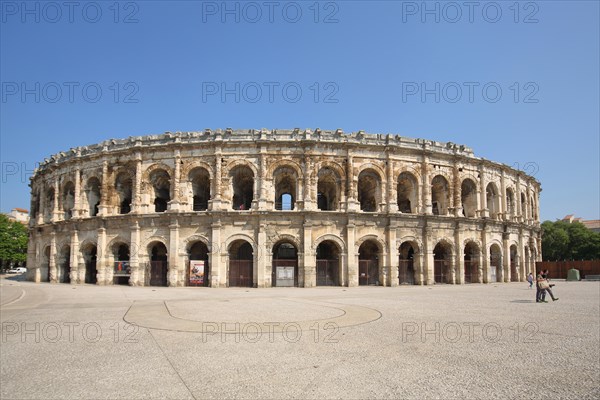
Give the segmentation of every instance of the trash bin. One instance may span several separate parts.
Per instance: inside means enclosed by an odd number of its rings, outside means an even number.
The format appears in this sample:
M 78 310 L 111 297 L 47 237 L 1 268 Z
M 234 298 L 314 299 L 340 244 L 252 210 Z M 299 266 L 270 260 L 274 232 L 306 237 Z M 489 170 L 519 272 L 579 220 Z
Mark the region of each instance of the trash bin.
M 580 279 L 580 271 L 576 269 L 572 268 L 573 269 L 568 270 L 567 281 L 579 281 Z

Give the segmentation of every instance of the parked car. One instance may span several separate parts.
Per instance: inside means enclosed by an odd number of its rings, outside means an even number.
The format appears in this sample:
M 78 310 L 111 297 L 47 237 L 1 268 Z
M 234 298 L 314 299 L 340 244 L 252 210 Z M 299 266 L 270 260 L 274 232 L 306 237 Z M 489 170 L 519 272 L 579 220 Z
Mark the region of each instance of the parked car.
M 24 267 L 18 267 L 16 268 L 10 269 L 9 268 L 8 273 L 24 273 L 26 272 L 26 268 Z

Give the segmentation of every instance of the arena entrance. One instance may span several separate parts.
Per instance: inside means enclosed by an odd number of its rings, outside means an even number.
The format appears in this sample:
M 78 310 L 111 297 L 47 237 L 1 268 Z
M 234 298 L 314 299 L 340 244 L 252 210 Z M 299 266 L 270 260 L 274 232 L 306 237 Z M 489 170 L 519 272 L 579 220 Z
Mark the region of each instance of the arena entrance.
M 435 247 L 433 252 L 434 254 L 434 282 L 437 284 L 446 283 L 450 283 L 451 276 L 450 271 L 450 267 L 451 251 L 448 245 L 444 243 L 440 242 Z
M 188 278 L 188 286 L 196 286 L 209 287 L 209 272 L 208 249 L 205 243 L 198 241 L 193 244 L 189 249 L 188 254 L 189 259 Z
M 83 249 L 83 255 L 85 266 L 85 283 L 93 284 L 97 284 L 97 271 L 96 267 L 97 259 L 97 247 L 90 244 Z
M 295 246 L 288 242 L 282 242 L 274 246 L 273 250 L 272 273 L 272 286 L 281 287 L 292 287 L 298 285 L 298 263 L 297 250 Z
M 359 285 L 379 285 L 379 249 L 376 242 L 369 240 L 363 243 L 359 248 Z
M 339 258 L 340 252 L 336 244 L 330 241 L 324 241 L 317 246 L 316 263 L 316 286 L 339 286 Z
M 114 284 L 124 285 L 128 285 L 131 273 L 130 262 L 130 256 L 129 247 L 127 244 L 121 243 L 115 245 L 113 249 L 114 260 L 113 281 Z
M 399 253 L 399 257 L 398 276 L 400 285 L 404 284 L 413 285 L 415 280 L 414 277 L 415 273 L 414 268 L 414 249 L 411 243 L 405 242 L 400 246 Z
M 236 240 L 231 245 L 229 251 L 229 287 L 253 287 L 253 249 L 249 242 L 242 240 Z
M 478 247 L 474 242 L 469 242 L 464 249 L 464 283 L 479 283 L 479 254 L 480 252 Z
M 167 273 L 168 269 L 167 252 L 166 246 L 164 244 L 159 242 L 154 244 L 150 249 L 150 273 L 149 286 L 167 286 Z
M 502 269 L 502 255 L 501 251 L 500 246 L 496 244 L 492 244 L 490 248 L 490 272 L 489 276 L 490 282 L 502 282 L 502 276 L 503 278 Z
M 57 278 L 60 283 L 71 283 L 70 274 L 70 265 L 71 249 L 69 245 L 65 245 L 61 250 L 59 254 L 58 265 Z

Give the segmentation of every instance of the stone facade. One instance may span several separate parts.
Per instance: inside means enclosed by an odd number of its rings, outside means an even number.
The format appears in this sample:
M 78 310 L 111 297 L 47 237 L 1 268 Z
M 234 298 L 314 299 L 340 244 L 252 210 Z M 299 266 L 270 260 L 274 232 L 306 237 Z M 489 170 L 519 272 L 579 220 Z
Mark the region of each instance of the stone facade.
M 238 286 L 262 287 L 292 285 L 307 287 L 318 285 L 356 286 L 362 284 L 383 285 L 523 281 L 541 255 L 539 212 L 540 184 L 533 177 L 507 166 L 473 156 L 472 150 L 460 145 L 389 135 L 314 130 L 263 130 L 182 132 L 107 141 L 57 154 L 44 161 L 31 178 L 30 242 L 28 252 L 28 280 L 79 283 L 184 286 L 190 284 L 190 260 L 204 261 L 204 280 L 194 282 L 211 287 Z

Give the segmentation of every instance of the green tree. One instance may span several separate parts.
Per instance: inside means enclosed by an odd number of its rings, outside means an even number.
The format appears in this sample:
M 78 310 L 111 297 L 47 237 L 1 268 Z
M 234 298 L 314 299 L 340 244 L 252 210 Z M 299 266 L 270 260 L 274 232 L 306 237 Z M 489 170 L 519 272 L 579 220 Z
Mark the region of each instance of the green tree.
M 19 222 L 9 220 L 7 216 L 3 214 L 0 214 L 0 262 L 3 264 L 7 262 L 25 262 L 27 257 L 28 232 L 27 227 Z
M 600 259 L 600 234 L 592 231 L 579 222 L 570 223 L 563 221 L 558 221 L 554 222 L 546 221 L 542 225 L 543 234 L 542 241 L 542 251 L 545 260 L 553 261 L 558 260 L 589 260 Z

